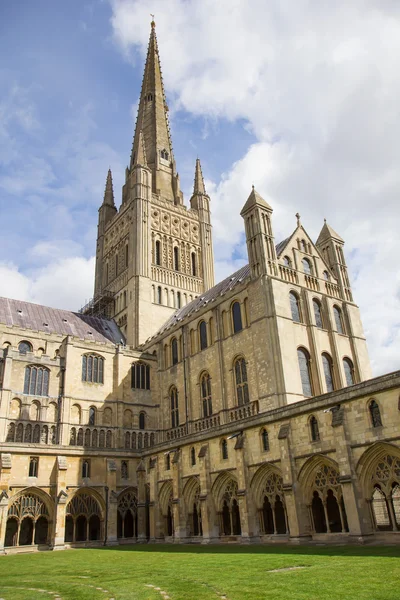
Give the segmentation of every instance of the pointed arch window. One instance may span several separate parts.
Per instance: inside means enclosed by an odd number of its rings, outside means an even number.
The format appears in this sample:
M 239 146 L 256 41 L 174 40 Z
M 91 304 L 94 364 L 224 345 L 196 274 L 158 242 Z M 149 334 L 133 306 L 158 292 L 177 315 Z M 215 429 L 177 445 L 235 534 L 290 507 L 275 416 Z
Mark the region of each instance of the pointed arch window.
M 196 448 L 192 447 L 190 452 L 191 458 L 191 465 L 194 466 L 196 465 L 196 454 L 195 449 Z
M 301 379 L 303 394 L 306 396 L 313 396 L 311 373 L 310 356 L 307 350 L 303 348 L 299 348 L 297 352 L 298 356 L 298 360 Z
M 234 373 L 235 379 L 236 393 L 237 405 L 241 406 L 245 404 L 249 403 L 249 395 L 247 373 L 247 368 L 245 359 L 242 356 L 234 361 Z
M 162 159 L 167 160 L 169 159 L 169 155 L 166 149 L 162 149 L 164 150 L 161 150 L 160 155 Z
M 342 316 L 342 312 L 340 308 L 339 307 L 335 305 L 333 308 L 334 317 L 336 326 L 337 333 L 344 334 L 343 320 Z
M 126 244 L 125 249 L 125 268 L 129 267 L 128 266 L 129 258 L 129 248 L 128 244 Z
M 32 457 L 30 458 L 29 469 L 29 477 L 37 477 L 38 475 L 38 470 L 39 458 L 37 457 Z
M 315 299 L 313 299 L 313 306 L 314 310 L 315 322 L 317 327 L 322 329 L 323 327 L 322 312 L 321 305 L 319 301 Z
M 89 412 L 89 423 L 87 423 L 91 426 L 93 426 L 95 425 L 96 417 L 96 410 L 94 407 L 90 407 Z
M 83 355 L 82 360 L 82 381 L 87 382 L 104 384 L 104 360 L 102 357 L 95 355 Z
M 179 271 L 179 250 L 177 246 L 174 246 L 173 254 L 174 258 L 174 269 L 175 271 Z
M 324 373 L 327 392 L 331 392 L 334 391 L 333 368 L 333 362 L 331 356 L 326 353 L 322 353 L 322 360 Z
M 171 351 L 172 365 L 176 365 L 178 363 L 179 359 L 178 346 L 178 342 L 176 338 L 173 338 L 171 342 Z
M 121 479 L 127 480 L 129 477 L 128 462 L 126 461 L 121 461 Z
M 320 438 L 318 422 L 315 416 L 311 416 L 309 423 L 311 436 L 311 440 L 315 442 L 320 440 Z
M 118 275 L 119 267 L 119 259 L 118 252 L 115 257 L 115 273 L 116 277 Z
M 195 252 L 192 252 L 191 255 L 191 261 L 192 271 L 192 275 L 195 276 L 197 275 L 196 260 L 196 256 Z
M 131 370 L 131 389 L 143 389 L 150 390 L 150 366 L 142 362 L 137 362 L 132 365 Z
M 157 302 L 158 304 L 162 304 L 162 290 L 161 286 L 158 286 L 157 289 Z
M 90 478 L 90 461 L 88 460 L 84 460 L 82 464 L 82 478 Z
M 298 323 L 302 322 L 301 318 L 300 303 L 299 298 L 297 294 L 293 292 L 290 292 L 289 295 L 290 303 L 292 318 L 293 322 L 297 322 Z
M 269 442 L 269 437 L 268 432 L 264 427 L 261 432 L 261 436 L 262 448 L 264 452 L 265 452 L 269 451 L 270 447 Z
M 236 302 L 233 303 L 231 311 L 232 311 L 233 331 L 235 333 L 240 332 L 243 328 L 240 303 L 236 301 Z
M 49 388 L 49 370 L 46 368 L 34 366 L 27 366 L 25 369 L 24 394 L 39 396 L 48 396 Z
M 155 243 L 155 261 L 156 265 L 161 265 L 161 243 L 158 239 Z
M 145 412 L 140 412 L 139 417 L 139 428 L 140 430 L 144 430 L 145 428 L 146 420 L 146 416 Z
M 201 375 L 200 385 L 201 397 L 203 417 L 206 418 L 211 416 L 213 412 L 212 409 L 211 379 L 209 374 L 210 373 L 206 372 Z
M 228 446 L 226 438 L 221 441 L 221 455 L 223 460 L 227 460 L 228 458 Z
M 168 451 L 167 454 L 165 456 L 165 470 L 169 471 L 171 467 L 171 463 L 170 454 Z
M 176 295 L 177 303 L 177 307 L 178 309 L 181 308 L 181 293 L 179 290 Z
M 174 428 L 179 426 L 179 413 L 178 396 L 178 392 L 177 387 L 173 386 L 170 391 L 170 405 L 171 423 L 171 427 Z
M 207 330 L 207 326 L 205 322 L 206 321 L 201 321 L 199 327 L 200 348 L 202 350 L 206 349 L 208 347 Z
M 344 358 L 343 361 L 343 365 L 345 376 L 347 386 L 349 386 L 354 385 L 355 381 L 355 377 L 354 368 L 353 362 L 348 358 Z
M 382 421 L 379 406 L 377 402 L 373 399 L 372 399 L 369 404 L 369 409 L 372 425 L 374 428 L 381 427 L 382 425 Z

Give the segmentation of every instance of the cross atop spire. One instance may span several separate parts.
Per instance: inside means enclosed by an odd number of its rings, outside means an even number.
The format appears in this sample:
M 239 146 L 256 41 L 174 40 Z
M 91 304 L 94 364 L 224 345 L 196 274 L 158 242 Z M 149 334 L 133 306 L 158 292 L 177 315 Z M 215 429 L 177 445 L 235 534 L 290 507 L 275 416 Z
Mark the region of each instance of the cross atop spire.
M 157 194 L 159 190 L 162 196 L 173 201 L 177 195 L 177 191 L 172 179 L 176 175 L 168 119 L 168 108 L 164 91 L 154 19 L 151 24 L 151 30 L 137 116 L 131 159 L 131 165 L 137 164 L 138 153 L 142 152 L 141 146 L 145 145 L 147 164 L 153 173 L 153 192 Z

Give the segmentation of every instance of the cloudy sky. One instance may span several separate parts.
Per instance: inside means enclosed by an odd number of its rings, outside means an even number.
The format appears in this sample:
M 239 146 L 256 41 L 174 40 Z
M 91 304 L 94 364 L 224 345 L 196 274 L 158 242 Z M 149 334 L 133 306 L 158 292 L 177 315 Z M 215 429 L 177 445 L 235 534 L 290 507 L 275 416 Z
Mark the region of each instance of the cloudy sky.
M 294 229 L 297 210 L 309 235 L 316 240 L 324 218 L 344 239 L 356 303 L 360 305 L 375 376 L 399 368 L 400 347 L 400 209 L 400 3 L 396 0 L 217 0 L 68 0 L 13 0 L 0 6 L 0 214 L 1 222 L 0 295 L 76 310 L 92 295 L 97 211 L 103 192 L 108 167 L 112 167 L 116 199 L 119 204 L 124 170 L 130 155 L 134 121 L 150 27 L 150 11 L 155 13 L 162 68 L 169 104 L 175 156 L 186 200 L 190 196 L 196 156 L 200 157 L 212 203 L 217 276 L 218 280 L 247 261 L 240 210 L 253 184 L 274 208 L 274 230 L 277 243 Z

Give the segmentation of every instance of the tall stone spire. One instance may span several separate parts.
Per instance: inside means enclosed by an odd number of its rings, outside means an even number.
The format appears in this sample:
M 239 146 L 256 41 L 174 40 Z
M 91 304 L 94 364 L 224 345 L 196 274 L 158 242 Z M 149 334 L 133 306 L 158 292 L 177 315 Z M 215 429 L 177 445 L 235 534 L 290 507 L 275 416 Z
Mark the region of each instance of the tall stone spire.
M 113 186 L 111 169 L 109 169 L 108 172 L 106 181 L 106 185 L 104 194 L 103 205 L 107 205 L 110 206 L 115 207 L 114 197 Z
M 206 194 L 205 186 L 201 168 L 200 160 L 198 157 L 196 160 L 195 174 L 193 194 Z
M 161 69 L 154 21 L 152 21 L 150 37 L 140 97 L 131 157 L 131 167 L 136 164 L 144 144 L 147 164 L 152 172 L 152 191 L 165 199 L 180 203 L 179 179 L 177 175 L 174 160 L 168 120 L 168 108 L 165 95 Z

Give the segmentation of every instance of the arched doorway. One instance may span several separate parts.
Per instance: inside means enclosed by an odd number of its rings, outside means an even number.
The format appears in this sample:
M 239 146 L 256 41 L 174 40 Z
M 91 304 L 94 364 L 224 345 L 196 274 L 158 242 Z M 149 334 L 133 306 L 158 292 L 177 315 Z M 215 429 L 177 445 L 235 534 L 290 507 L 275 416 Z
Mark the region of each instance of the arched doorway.
M 256 473 L 252 481 L 252 488 L 258 510 L 259 519 L 260 533 L 266 535 L 283 535 L 288 533 L 286 509 L 284 501 L 283 486 L 283 479 L 279 472 L 269 466 L 262 466 Z
M 313 528 L 315 533 L 340 533 L 348 531 L 347 520 L 341 485 L 339 482 L 339 471 L 331 464 L 320 464 L 312 471 L 311 482 L 311 490 L 312 494 L 310 506 L 311 517 Z
M 102 521 L 103 521 L 101 508 L 98 500 L 89 492 L 78 492 L 70 501 L 66 507 L 65 530 L 65 542 L 78 542 L 97 541 L 102 539 Z
M 200 498 L 200 483 L 198 477 L 191 477 L 185 485 L 183 492 L 187 514 L 187 535 L 190 537 L 199 537 L 203 536 L 202 523 L 201 505 Z
M 236 481 L 230 478 L 229 477 L 221 490 L 222 494 L 221 494 L 219 514 L 220 516 L 220 535 L 225 536 L 241 536 L 241 528 L 240 511 L 237 494 L 238 488 Z
M 50 517 L 47 503 L 37 494 L 33 492 L 27 492 L 21 494 L 11 501 L 8 512 L 5 539 L 5 546 L 45 545 L 49 543 L 49 521 Z
M 169 537 L 174 537 L 175 529 L 173 509 L 173 492 L 172 483 L 173 482 L 169 481 L 164 483 L 160 491 L 159 498 L 159 502 L 163 526 L 162 531 L 159 533 L 163 534 L 164 538 Z
M 370 502 L 375 529 L 383 531 L 400 531 L 400 459 L 393 455 L 389 454 L 385 454 L 375 463 L 370 478 L 370 489 L 369 491 L 371 502 Z
M 118 516 L 117 514 L 118 521 L 117 534 L 119 539 L 136 538 L 138 534 L 137 531 L 137 496 L 134 490 L 129 490 L 124 492 L 123 492 L 118 501 Z

